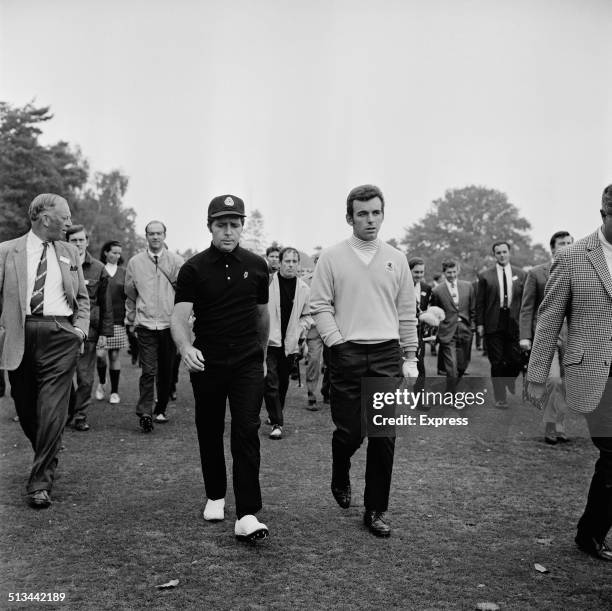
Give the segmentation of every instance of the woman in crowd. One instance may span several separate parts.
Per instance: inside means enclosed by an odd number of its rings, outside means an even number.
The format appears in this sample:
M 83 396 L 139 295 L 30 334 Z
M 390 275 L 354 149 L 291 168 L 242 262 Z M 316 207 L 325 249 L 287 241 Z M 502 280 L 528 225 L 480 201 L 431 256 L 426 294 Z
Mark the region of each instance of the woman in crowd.
M 113 308 L 114 336 L 106 339 L 106 349 L 99 349 L 97 355 L 97 367 L 99 382 L 95 394 L 96 400 L 103 400 L 105 396 L 104 385 L 106 381 L 107 361 L 107 352 L 108 354 L 109 372 L 111 391 L 109 402 L 117 405 L 120 401 L 118 390 L 121 364 L 120 366 L 119 349 L 128 347 L 129 343 L 124 324 L 125 314 L 125 294 L 124 290 L 125 268 L 121 266 L 123 262 L 122 255 L 122 247 L 120 241 L 112 240 L 104 244 L 101 251 L 100 258 L 110 277 L 109 288 L 111 295 Z

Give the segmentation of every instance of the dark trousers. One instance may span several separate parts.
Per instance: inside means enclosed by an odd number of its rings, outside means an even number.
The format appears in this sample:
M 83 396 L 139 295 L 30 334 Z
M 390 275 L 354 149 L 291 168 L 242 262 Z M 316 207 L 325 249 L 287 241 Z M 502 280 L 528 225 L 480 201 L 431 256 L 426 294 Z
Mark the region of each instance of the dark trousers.
M 18 368 L 9 372 L 11 390 L 20 424 L 34 451 L 34 459 L 27 487 L 28 493 L 40 490 L 51 490 L 56 469 L 63 430 L 66 422 L 70 390 L 81 342 L 78 333 L 66 317 L 28 317 L 25 324 L 24 356 Z
M 401 354 L 398 342 L 393 340 L 375 344 L 362 344 L 347 342 L 330 347 L 331 416 L 336 427 L 332 439 L 332 486 L 345 487 L 349 482 L 350 459 L 363 442 L 361 399 L 361 377 L 396 377 L 401 375 Z M 364 504 L 367 509 L 383 511 L 387 511 L 394 455 L 395 439 L 391 437 L 370 437 L 368 441 L 366 464 Z
M 173 364 L 172 373 L 171 385 L 170 390 L 171 393 L 175 393 L 178 385 L 179 377 L 180 365 L 182 360 L 180 354 L 176 351 Z
M 259 344 L 254 343 L 247 345 L 218 347 L 202 349 L 205 361 L 205 371 L 190 374 L 195 400 L 195 420 L 198 437 L 202 470 L 207 499 L 217 500 L 225 497 L 227 485 L 223 438 L 225 421 L 226 402 L 229 398 L 231 421 L 230 445 L 233 461 L 233 485 L 238 520 L 245 515 L 258 513 L 262 506 L 259 479 L 260 455 L 260 445 L 258 432 L 260 425 L 259 415 L 264 388 L 263 365 L 263 350 Z
M 472 332 L 469 326 L 462 319 L 458 323 L 454 334 L 450 341 L 440 341 L 440 353 L 447 378 L 446 389 L 447 392 L 454 392 L 460 379 L 466 371 L 470 361 L 471 355 Z
M 268 346 L 266 359 L 267 369 L 267 374 L 265 378 L 264 395 L 265 405 L 272 425 L 277 425 L 284 426 L 283 412 L 289 381 L 290 374 L 295 362 L 295 355 L 286 356 L 284 347 L 280 347 Z
M 323 350 L 323 372 L 321 389 L 321 393 L 324 399 L 325 400 L 329 400 L 330 394 L 329 364 L 329 348 L 324 345 Z
M 418 327 L 419 331 L 419 340 L 417 354 L 417 367 L 418 375 L 416 381 L 414 385 L 413 392 L 416 392 L 424 390 L 425 384 L 425 378 L 426 374 L 425 365 L 424 358 L 425 360 L 425 343 L 420 336 L 421 332 L 420 327 Z
M 599 457 L 596 463 L 584 512 L 578 523 L 578 534 L 595 538 L 599 543 L 603 542 L 612 525 L 612 367 L 606 389 L 595 411 L 586 415 L 586 418 L 593 443 L 599 451 Z
M 83 348 L 83 352 L 78 357 L 76 370 L 77 386 L 75 391 L 74 385 L 71 386 L 69 405 L 68 420 L 81 421 L 86 420 L 88 407 L 91 403 L 92 390 L 95 372 L 96 360 L 96 341 L 85 341 Z
M 139 355 L 141 366 L 141 374 L 139 382 L 140 395 L 136 408 L 137 415 L 152 415 L 154 400 L 154 383 L 157 389 L 157 404 L 155 408 L 155 414 L 165 413 L 169 399 L 174 361 L 176 354 L 176 348 L 171 336 L 170 329 L 152 330 L 140 326 L 136 328 L 138 340 Z
M 507 324 L 500 322 L 500 326 L 496 332 L 486 334 L 486 341 L 487 355 L 491 365 L 491 372 L 495 401 L 506 401 L 506 388 L 514 389 L 515 380 L 522 368 L 520 350 L 517 333 Z

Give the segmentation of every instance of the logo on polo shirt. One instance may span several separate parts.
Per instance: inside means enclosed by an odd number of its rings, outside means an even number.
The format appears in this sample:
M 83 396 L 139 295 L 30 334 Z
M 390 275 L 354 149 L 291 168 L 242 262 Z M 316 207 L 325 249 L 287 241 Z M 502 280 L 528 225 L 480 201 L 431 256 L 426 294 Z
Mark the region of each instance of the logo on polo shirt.
M 243 277 L 245 280 L 248 276 L 248 271 L 245 271 L 243 275 Z
M 386 272 L 387 271 L 392 272 L 394 268 L 393 263 L 392 261 L 387 261 L 385 265 Z
M 232 207 L 235 205 L 234 201 L 232 197 L 228 196 L 224 201 L 224 204 L 227 206 Z

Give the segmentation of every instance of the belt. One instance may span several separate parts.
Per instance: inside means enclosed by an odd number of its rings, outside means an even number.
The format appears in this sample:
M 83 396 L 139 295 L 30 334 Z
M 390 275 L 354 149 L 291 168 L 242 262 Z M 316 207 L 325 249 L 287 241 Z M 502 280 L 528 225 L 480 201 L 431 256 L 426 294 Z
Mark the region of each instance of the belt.
M 26 315 L 26 322 L 44 322 L 48 323 L 59 322 L 67 322 L 71 323 L 72 317 L 68 316 L 50 315 Z

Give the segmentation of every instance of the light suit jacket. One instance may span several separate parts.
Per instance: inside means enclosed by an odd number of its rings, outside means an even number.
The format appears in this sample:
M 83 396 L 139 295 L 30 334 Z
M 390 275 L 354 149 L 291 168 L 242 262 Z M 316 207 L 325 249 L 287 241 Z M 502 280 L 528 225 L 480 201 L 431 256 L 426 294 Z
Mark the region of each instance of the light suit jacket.
M 595 410 L 603 394 L 607 382 L 612 360 L 612 281 L 597 231 L 562 250 L 552 265 L 550 275 L 538 313 L 538 318 L 527 375 L 529 381 L 545 383 L 556 347 L 563 320 L 567 316 L 568 327 L 567 348 L 563 358 L 566 380 L 566 399 L 569 408 L 579 412 L 587 413 Z
M 24 353 L 27 283 L 27 234 L 19 238 L 0 243 L 0 369 L 14 370 L 20 365 Z M 73 309 L 72 324 L 82 330 L 87 337 L 89 329 L 89 298 L 77 249 L 67 242 L 55 241 L 54 245 L 62 277 L 65 294 L 68 304 Z
M 310 313 L 310 287 L 301 279 L 297 277 L 295 294 L 285 338 L 285 355 L 298 353 L 298 343 L 300 336 L 305 337 L 313 322 Z M 268 345 L 280 347 L 282 339 L 281 334 L 281 318 L 280 291 L 278 273 L 275 273 L 270 284 L 268 306 L 270 317 L 270 331 Z

